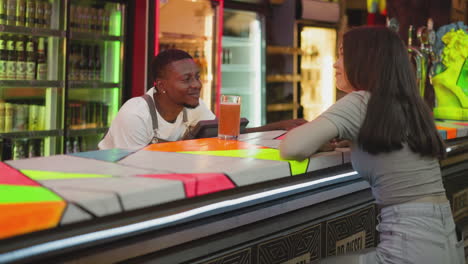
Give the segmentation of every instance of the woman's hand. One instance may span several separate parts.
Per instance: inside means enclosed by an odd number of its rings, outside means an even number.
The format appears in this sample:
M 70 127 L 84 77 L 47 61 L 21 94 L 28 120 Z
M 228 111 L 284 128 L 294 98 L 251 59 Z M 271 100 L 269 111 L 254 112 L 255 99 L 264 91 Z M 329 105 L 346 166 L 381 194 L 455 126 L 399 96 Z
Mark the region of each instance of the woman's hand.
M 318 152 L 324 152 L 333 151 L 337 148 L 344 148 L 349 147 L 351 146 L 351 142 L 348 140 L 343 140 L 334 138 L 328 142 L 322 145 L 318 150 Z

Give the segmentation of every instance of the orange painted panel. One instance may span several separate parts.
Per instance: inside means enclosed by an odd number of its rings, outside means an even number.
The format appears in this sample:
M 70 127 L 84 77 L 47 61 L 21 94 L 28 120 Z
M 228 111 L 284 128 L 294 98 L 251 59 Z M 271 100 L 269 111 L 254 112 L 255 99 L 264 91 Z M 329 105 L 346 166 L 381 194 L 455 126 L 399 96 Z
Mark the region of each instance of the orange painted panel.
M 21 203 L 4 204 L 0 204 L 0 239 L 28 233 L 54 227 L 58 225 L 65 208 L 66 204 L 64 201 L 56 201 L 54 202 Z
M 199 151 L 231 150 L 248 149 L 262 149 L 266 148 L 266 147 L 249 144 L 241 141 L 231 140 L 222 140 L 215 138 L 202 138 L 204 139 L 199 139 L 180 141 L 173 142 L 153 144 L 143 149 L 150 151 L 173 152 Z
M 455 128 L 445 127 L 438 125 L 435 127 L 439 130 L 443 130 L 447 132 L 447 139 L 452 139 L 457 137 L 457 129 Z

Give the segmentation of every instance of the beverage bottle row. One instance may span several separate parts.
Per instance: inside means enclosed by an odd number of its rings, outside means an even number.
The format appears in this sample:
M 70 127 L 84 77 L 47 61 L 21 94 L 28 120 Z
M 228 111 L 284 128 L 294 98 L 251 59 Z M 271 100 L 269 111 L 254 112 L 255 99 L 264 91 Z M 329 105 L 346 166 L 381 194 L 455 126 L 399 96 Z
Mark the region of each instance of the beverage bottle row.
M 44 142 L 44 138 L 22 138 L 18 139 L 0 139 L 0 160 L 15 160 L 28 158 L 45 156 Z M 87 151 L 87 143 L 84 137 L 69 137 L 65 139 L 65 154 L 75 153 L 85 151 Z
M 98 45 L 72 44 L 71 47 L 71 51 L 69 59 L 69 72 L 68 76 L 69 80 L 101 80 L 101 72 L 102 66 L 100 56 L 100 49 Z
M 80 152 L 85 151 L 87 150 L 86 145 L 86 140 L 85 140 L 81 137 L 69 137 L 65 139 L 65 154 L 76 153 Z
M 108 124 L 107 120 L 109 108 L 109 105 L 102 102 L 71 101 L 68 106 L 68 118 L 67 123 L 71 129 L 76 129 L 97 128 L 106 127 Z
M 52 13 L 52 5 L 48 1 L 42 0 L 0 0 L 0 24 L 14 26 L 20 26 L 42 28 L 50 28 L 50 25 Z
M 222 64 L 231 64 L 232 62 L 232 52 L 230 48 L 223 48 L 222 51 Z
M 45 130 L 45 106 L 41 105 L 33 104 L 17 104 L 1 101 L 0 102 L 0 133 L 16 132 L 23 131 L 30 131 Z
M 20 138 L 22 139 L 2 139 L 0 142 L 0 160 L 15 160 L 43 156 L 45 155 L 44 148 L 44 139 Z
M 47 71 L 48 67 L 47 62 L 47 58 L 45 52 L 45 38 L 36 38 L 31 36 L 13 35 L 0 35 L 0 80 L 47 80 Z
M 76 5 L 72 4 L 70 10 L 70 27 L 72 31 L 81 32 L 92 32 L 96 33 L 109 34 L 110 24 L 110 18 L 111 12 L 103 8 L 99 8 L 88 6 Z

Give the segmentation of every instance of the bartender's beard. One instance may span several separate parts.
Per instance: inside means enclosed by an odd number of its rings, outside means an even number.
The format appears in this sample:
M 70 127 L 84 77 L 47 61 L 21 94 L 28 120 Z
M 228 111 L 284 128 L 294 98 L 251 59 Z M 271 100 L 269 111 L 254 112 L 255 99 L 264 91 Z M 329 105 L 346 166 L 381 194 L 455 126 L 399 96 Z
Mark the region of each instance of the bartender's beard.
M 196 108 L 199 104 L 198 102 L 196 105 L 191 105 L 184 103 L 183 105 L 185 108 L 192 109 Z

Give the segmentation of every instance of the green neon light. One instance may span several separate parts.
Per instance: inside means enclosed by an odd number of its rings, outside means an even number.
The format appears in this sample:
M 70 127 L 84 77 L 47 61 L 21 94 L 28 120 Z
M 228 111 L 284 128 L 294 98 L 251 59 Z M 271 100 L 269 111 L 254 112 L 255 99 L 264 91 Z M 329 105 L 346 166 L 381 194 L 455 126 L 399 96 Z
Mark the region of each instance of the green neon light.
M 13 203 L 34 202 L 57 201 L 62 201 L 62 199 L 51 191 L 43 187 L 29 186 L 5 185 L 0 185 L 0 193 L 3 195 L 0 195 L 0 204 L 5 203 Z
M 47 171 L 31 170 L 21 170 L 22 173 L 34 180 L 42 180 L 63 179 L 84 178 L 105 178 L 112 177 L 111 175 L 93 174 L 70 173 L 62 172 Z
M 194 154 L 201 155 L 224 156 L 229 157 L 252 158 L 264 160 L 285 161 L 289 162 L 291 169 L 292 175 L 302 174 L 307 172 L 308 160 L 301 161 L 285 160 L 280 158 L 279 150 L 275 149 L 244 149 L 240 150 L 234 150 L 212 151 L 200 151 L 178 152 L 181 153 Z
M 112 77 L 112 82 L 117 83 L 121 83 L 121 64 L 123 60 L 123 51 L 121 48 L 121 43 L 118 41 L 114 41 L 110 43 L 111 53 L 113 56 L 112 60 L 113 62 L 113 69 L 111 79 Z M 110 33 L 111 35 L 120 36 L 122 35 L 122 11 L 118 10 L 112 13 L 110 24 L 111 24 Z M 120 93 L 119 89 L 112 89 L 111 94 L 111 105 L 109 111 L 110 120 L 109 121 L 113 119 L 117 112 L 119 107 L 120 101 Z

